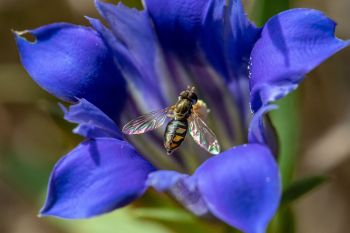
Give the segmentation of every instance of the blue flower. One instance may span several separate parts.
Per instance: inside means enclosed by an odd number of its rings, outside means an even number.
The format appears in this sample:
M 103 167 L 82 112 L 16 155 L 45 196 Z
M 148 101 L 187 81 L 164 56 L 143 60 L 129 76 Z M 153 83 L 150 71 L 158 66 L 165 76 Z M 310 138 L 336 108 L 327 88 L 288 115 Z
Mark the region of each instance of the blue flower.
M 319 11 L 308 9 L 295 9 L 283 12 L 271 18 L 262 28 L 258 28 L 247 19 L 240 0 L 145 0 L 145 10 L 139 11 L 120 4 L 114 5 L 96 1 L 97 9 L 108 24 L 109 29 L 96 19 L 88 18 L 92 28 L 64 23 L 53 24 L 36 29 L 16 33 L 15 37 L 23 66 L 40 86 L 58 98 L 76 104 L 65 110 L 65 120 L 79 124 L 73 131 L 87 139 L 61 159 L 54 168 L 50 178 L 47 199 L 40 215 L 67 218 L 88 218 L 125 206 L 139 197 L 150 187 L 160 191 L 168 191 L 189 210 L 198 215 L 212 214 L 223 221 L 247 233 L 263 233 L 277 209 L 281 195 L 281 182 L 277 165 L 273 157 L 273 138 L 264 122 L 264 115 L 276 107 L 272 102 L 285 96 L 296 88 L 306 74 L 326 59 L 348 45 L 350 41 L 342 41 L 334 36 L 335 23 Z M 120 131 L 120 124 L 143 113 L 173 105 L 176 95 L 188 85 L 196 85 L 199 94 L 212 110 L 208 120 L 218 137 L 224 152 L 212 157 L 206 152 L 189 142 L 171 157 L 166 157 L 161 145 L 161 136 L 158 132 L 138 137 L 124 138 Z M 27 32 L 37 39 L 30 43 L 24 37 Z

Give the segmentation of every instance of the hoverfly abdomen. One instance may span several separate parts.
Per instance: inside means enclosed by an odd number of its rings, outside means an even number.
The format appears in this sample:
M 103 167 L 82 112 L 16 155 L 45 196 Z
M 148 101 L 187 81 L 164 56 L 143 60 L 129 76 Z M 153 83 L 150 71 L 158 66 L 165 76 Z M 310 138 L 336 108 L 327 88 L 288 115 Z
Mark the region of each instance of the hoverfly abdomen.
M 173 151 L 179 147 L 184 140 L 187 133 L 188 127 L 188 123 L 187 119 L 178 120 L 172 119 L 168 124 L 165 131 L 164 138 L 164 145 L 168 155 L 170 155 Z

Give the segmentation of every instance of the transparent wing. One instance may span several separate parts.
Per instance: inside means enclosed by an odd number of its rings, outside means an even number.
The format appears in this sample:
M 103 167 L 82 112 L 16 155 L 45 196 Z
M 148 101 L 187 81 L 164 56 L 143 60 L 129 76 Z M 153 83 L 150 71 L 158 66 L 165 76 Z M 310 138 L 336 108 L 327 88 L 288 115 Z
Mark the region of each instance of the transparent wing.
M 189 131 L 195 142 L 203 148 L 207 150 L 209 153 L 216 154 L 220 153 L 220 146 L 216 137 L 214 133 L 213 132 L 195 112 L 193 112 L 190 117 L 189 120 L 190 124 L 189 127 Z
M 149 113 L 141 116 L 129 122 L 123 127 L 122 132 L 125 134 L 141 134 L 155 129 L 158 128 L 163 125 L 168 115 L 172 112 L 174 106 L 170 106 L 170 107 L 152 112 Z

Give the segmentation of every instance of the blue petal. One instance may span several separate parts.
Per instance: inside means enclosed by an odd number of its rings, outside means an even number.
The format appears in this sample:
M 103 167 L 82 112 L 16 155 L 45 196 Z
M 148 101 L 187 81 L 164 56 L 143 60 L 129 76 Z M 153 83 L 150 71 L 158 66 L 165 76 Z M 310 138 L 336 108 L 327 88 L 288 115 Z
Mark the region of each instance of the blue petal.
M 110 53 L 100 36 L 92 28 L 63 23 L 56 23 L 20 33 L 16 33 L 16 40 L 22 64 L 34 80 L 44 89 L 64 101 L 75 102 L 77 98 L 85 98 L 96 105 L 112 117 L 116 117 L 123 106 L 125 98 L 125 85 L 114 63 Z M 22 37 L 27 33 L 35 36 L 35 41 L 31 42 Z
M 156 36 L 152 30 L 152 26 L 150 20 L 145 12 L 134 9 L 129 8 L 121 3 L 114 5 L 116 4 L 103 3 L 102 1 L 96 0 L 96 6 L 99 12 L 105 19 L 108 23 L 115 37 L 128 48 L 133 55 L 141 62 L 147 63 L 153 61 L 156 51 Z
M 122 135 L 119 129 L 113 121 L 105 114 L 99 109 L 88 101 L 84 99 L 79 99 L 78 104 L 70 106 L 69 111 L 62 106 L 61 106 L 65 113 L 64 118 L 70 122 L 80 124 L 72 131 L 77 134 L 81 135 L 86 138 L 111 137 L 111 138 L 122 139 Z
M 201 48 L 204 50 L 207 59 L 222 76 L 225 80 L 229 80 L 229 74 L 227 64 L 227 60 L 225 48 L 226 37 L 225 30 L 230 27 L 230 23 L 227 21 L 226 12 L 227 8 L 226 1 L 211 1 L 208 10 L 207 16 L 203 23 L 203 28 L 201 32 L 200 43 Z
M 257 111 L 261 106 L 283 97 L 296 88 L 299 83 L 303 80 L 304 75 L 312 70 L 326 59 L 345 47 L 349 45 L 350 41 L 343 41 L 335 37 L 334 33 L 336 24 L 322 13 L 316 10 L 304 9 L 295 9 L 280 13 L 269 20 L 264 27 L 262 33 L 261 37 L 257 42 L 252 52 L 251 59 L 251 106 L 253 111 Z
M 225 80 L 228 88 L 234 99 L 240 111 L 240 116 L 243 121 L 244 126 L 246 126 L 250 115 L 249 98 L 249 90 L 248 67 L 251 51 L 256 41 L 260 35 L 261 30 L 249 21 L 244 11 L 243 6 L 240 0 L 230 0 L 228 6 L 225 0 L 216 0 L 211 3 L 204 25 L 200 41 L 201 45 L 205 52 L 207 58 Z
M 248 66 L 250 58 L 250 54 L 256 41 L 260 37 L 261 29 L 256 27 L 252 22 L 248 19 L 243 7 L 241 0 L 230 0 L 228 17 L 230 22 L 230 27 L 226 30 L 228 30 L 228 40 L 226 44 L 226 51 L 228 59 L 228 66 L 231 70 L 230 71 L 232 76 L 237 79 L 248 79 Z
M 260 35 L 261 29 L 257 28 L 254 24 L 250 22 L 245 13 L 242 4 L 240 0 L 230 0 L 228 7 L 225 0 L 217 0 L 211 2 L 203 30 L 203 34 L 201 39 L 209 60 L 211 60 L 218 69 L 228 83 L 242 78 L 248 80 L 248 67 L 251 51 L 256 41 Z
M 175 171 L 171 171 L 163 170 L 161 171 L 156 171 L 150 174 L 147 181 L 147 185 L 156 189 L 157 191 L 162 192 L 167 191 L 175 185 L 181 179 L 188 177 L 189 176 Z
M 214 0 L 166 0 L 168 1 L 160 0 L 145 0 L 145 7 L 154 22 L 156 30 L 164 47 L 170 49 L 174 49 L 173 51 L 188 53 L 188 50 L 193 50 L 203 25 L 209 5 Z
M 142 195 L 146 188 L 145 184 L 148 174 L 154 170 L 153 166 L 145 160 L 126 142 L 115 139 L 100 138 L 95 140 L 89 140 L 82 143 L 59 161 L 55 166 L 50 178 L 47 199 L 45 204 L 41 211 L 41 216 L 53 216 L 70 219 L 91 217 L 111 211 L 117 208 L 123 207 Z
M 160 89 L 160 81 L 156 71 L 156 57 L 158 50 L 158 42 L 152 25 L 148 16 L 145 12 L 129 8 L 120 3 L 116 5 L 106 3 L 96 0 L 96 6 L 100 13 L 109 24 L 111 31 L 105 28 L 98 20 L 90 19 L 91 23 L 97 31 L 99 31 L 104 38 L 106 42 L 112 50 L 120 67 L 127 80 L 131 82 L 134 96 L 138 96 L 139 100 L 144 99 L 148 99 L 148 110 L 153 110 L 165 107 L 164 99 Z M 135 87 L 136 91 L 133 90 Z
M 202 164 L 197 170 L 193 176 L 197 180 L 197 184 L 202 196 L 211 212 L 217 217 L 223 221 L 240 230 L 247 233 L 264 233 L 267 225 L 277 210 L 281 195 L 281 184 L 278 167 L 270 151 L 267 147 L 257 144 L 247 144 L 231 149 L 209 159 Z
M 261 29 L 256 27 L 247 17 L 242 4 L 241 0 L 230 0 L 229 9 L 229 13 L 230 27 L 227 32 L 228 36 L 225 48 L 229 70 L 230 78 L 229 77 L 228 87 L 235 99 L 240 110 L 241 118 L 243 122 L 243 126 L 246 127 L 250 113 L 249 98 L 249 72 L 248 68 L 251 52 L 256 41 L 260 37 Z
M 269 135 L 264 123 L 264 117 L 268 112 L 272 110 L 277 109 L 277 105 L 268 105 L 260 108 L 258 112 L 255 113 L 250 123 L 250 125 L 248 135 L 248 139 L 249 143 L 258 143 L 268 145 L 269 137 Z
M 193 179 L 187 175 L 179 173 L 175 171 L 167 171 L 156 171 L 150 174 L 147 181 L 147 185 L 156 189 L 157 191 L 162 192 L 168 191 L 181 203 L 189 210 L 195 214 L 199 216 L 204 215 L 208 213 L 208 209 L 201 196 L 199 192 Z

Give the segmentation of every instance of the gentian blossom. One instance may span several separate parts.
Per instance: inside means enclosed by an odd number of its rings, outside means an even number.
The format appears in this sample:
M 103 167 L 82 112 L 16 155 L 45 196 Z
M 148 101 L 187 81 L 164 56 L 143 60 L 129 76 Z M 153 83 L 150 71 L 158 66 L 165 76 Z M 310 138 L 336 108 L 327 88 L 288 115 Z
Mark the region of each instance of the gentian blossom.
M 50 177 L 46 203 L 39 214 L 71 219 L 87 218 L 106 213 L 129 204 L 151 187 L 159 191 L 168 191 L 189 210 L 200 216 L 209 214 L 246 233 L 263 233 L 277 210 L 281 196 L 281 181 L 277 164 L 274 158 L 273 138 L 264 122 L 264 114 L 277 107 L 270 104 L 296 89 L 306 74 L 329 57 L 348 45 L 350 41 L 342 41 L 334 36 L 335 23 L 319 11 L 310 9 L 293 9 L 275 15 L 260 29 L 247 19 L 240 0 L 144 0 L 144 10 L 131 9 L 120 3 L 115 5 L 97 1 L 96 6 L 105 23 L 97 19 L 87 18 L 91 26 L 81 26 L 65 23 L 57 23 L 15 34 L 22 64 L 33 79 L 44 89 L 61 100 L 73 104 L 66 109 L 62 104 L 65 120 L 79 125 L 73 131 L 86 139 L 56 163 Z M 123 136 L 120 129 L 127 121 L 142 114 L 174 104 L 179 92 L 185 89 L 187 85 L 195 85 L 198 95 L 207 105 L 210 110 L 207 120 L 208 124 L 217 135 L 223 152 L 212 156 L 198 146 L 188 137 L 184 146 L 171 156 L 167 156 L 162 146 L 162 132 L 158 131 L 140 136 Z M 36 41 L 29 41 L 24 38 L 26 33 L 33 35 Z

